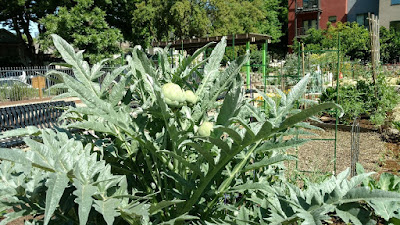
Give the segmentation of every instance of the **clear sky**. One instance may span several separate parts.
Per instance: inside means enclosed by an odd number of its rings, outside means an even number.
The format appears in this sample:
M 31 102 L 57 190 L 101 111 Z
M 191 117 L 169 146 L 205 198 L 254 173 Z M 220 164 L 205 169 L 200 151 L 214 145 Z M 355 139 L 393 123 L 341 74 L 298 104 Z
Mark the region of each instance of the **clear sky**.
M 36 38 L 38 36 L 39 32 L 38 33 L 37 23 L 35 23 L 31 21 L 30 26 L 30 32 L 33 38 Z M 10 29 L 1 22 L 0 23 L 0 28 L 3 28 L 8 30 L 13 33 L 15 33 L 15 31 Z

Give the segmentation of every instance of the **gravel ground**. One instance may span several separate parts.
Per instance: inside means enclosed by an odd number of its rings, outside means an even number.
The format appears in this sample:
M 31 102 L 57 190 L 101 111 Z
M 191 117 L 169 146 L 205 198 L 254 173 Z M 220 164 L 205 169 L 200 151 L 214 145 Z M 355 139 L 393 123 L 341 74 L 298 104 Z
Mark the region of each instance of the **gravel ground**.
M 302 170 L 314 172 L 328 172 L 332 173 L 334 170 L 334 141 L 311 141 L 298 148 L 298 166 L 299 170 Z M 357 161 L 362 164 L 366 171 L 372 171 L 379 172 L 379 163 L 384 160 L 386 151 L 385 142 L 382 141 L 379 134 L 375 132 L 369 132 L 365 133 L 360 133 L 359 160 Z M 338 174 L 350 166 L 351 158 L 351 132 L 342 131 L 338 131 L 337 151 L 336 153 L 337 157 L 336 166 Z M 318 136 L 313 138 L 324 139 L 335 138 L 335 131 L 328 129 L 324 131 L 313 131 L 320 136 Z M 295 163 L 292 162 L 288 165 L 290 169 L 295 167 Z M 290 153 L 295 155 L 295 150 L 291 150 Z

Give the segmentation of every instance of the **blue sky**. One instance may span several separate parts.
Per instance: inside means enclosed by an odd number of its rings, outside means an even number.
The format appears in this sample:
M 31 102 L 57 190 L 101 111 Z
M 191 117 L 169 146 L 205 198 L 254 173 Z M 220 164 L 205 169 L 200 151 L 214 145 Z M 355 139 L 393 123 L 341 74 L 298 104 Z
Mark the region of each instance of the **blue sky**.
M 35 23 L 31 21 L 30 26 L 30 32 L 32 36 L 32 37 L 36 38 L 38 36 L 39 32 L 38 33 L 37 23 Z M 0 28 L 4 28 L 12 32 L 12 33 L 16 33 L 15 32 L 14 30 L 10 30 L 8 27 L 3 25 L 3 23 L 0 23 Z

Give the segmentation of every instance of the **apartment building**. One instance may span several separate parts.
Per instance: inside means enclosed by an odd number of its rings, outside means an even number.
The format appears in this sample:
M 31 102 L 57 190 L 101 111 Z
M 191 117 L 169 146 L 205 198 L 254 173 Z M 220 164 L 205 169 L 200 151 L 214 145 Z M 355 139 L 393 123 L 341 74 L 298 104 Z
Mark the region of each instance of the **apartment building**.
M 400 0 L 380 0 L 379 3 L 379 14 L 380 26 L 383 26 L 387 28 L 391 28 L 391 27 L 399 31 L 400 31 Z
M 348 0 L 348 4 L 347 21 L 350 22 L 356 22 L 360 25 L 362 25 L 366 27 L 366 28 L 369 27 L 368 14 L 380 15 L 379 14 L 379 0 Z
M 339 21 L 343 22 L 347 21 L 348 4 L 348 0 L 289 0 L 288 27 L 289 43 L 287 44 L 292 45 L 294 38 L 299 38 L 305 35 L 308 30 L 312 28 L 321 29 L 327 29 L 327 23 L 329 22 L 334 24 Z

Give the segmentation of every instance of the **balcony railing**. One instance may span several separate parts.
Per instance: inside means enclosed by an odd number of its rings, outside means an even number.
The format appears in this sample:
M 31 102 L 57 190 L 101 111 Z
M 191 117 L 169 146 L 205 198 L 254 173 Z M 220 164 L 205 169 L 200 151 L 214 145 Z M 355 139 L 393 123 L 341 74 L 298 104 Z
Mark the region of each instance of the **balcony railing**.
M 306 12 L 310 12 L 319 11 L 321 10 L 319 6 L 318 0 L 313 0 L 311 1 L 302 1 L 304 2 L 299 1 L 297 7 L 296 11 L 297 13 Z
M 316 29 L 318 29 L 317 26 L 312 26 L 310 27 L 303 27 L 297 28 L 297 36 L 302 36 L 307 34 L 307 31 L 313 28 Z

